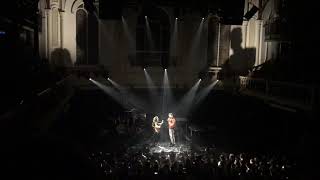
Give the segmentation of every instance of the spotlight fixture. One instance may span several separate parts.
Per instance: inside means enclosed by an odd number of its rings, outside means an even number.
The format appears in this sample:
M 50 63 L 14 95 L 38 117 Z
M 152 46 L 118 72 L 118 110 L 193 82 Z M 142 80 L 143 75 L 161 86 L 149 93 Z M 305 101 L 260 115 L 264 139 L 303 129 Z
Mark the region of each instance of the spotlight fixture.
M 143 68 L 144 72 L 146 69 L 147 68 Z
M 144 17 L 147 18 L 147 16 Z
M 92 80 L 90 77 L 89 80 Z
M 200 81 L 202 81 L 201 77 L 199 80 Z
M 201 19 L 204 20 L 204 17 Z
M 109 76 L 107 79 L 108 80 L 110 80 Z
M 167 69 L 164 70 L 167 71 Z
M 178 20 L 177 16 L 175 19 Z

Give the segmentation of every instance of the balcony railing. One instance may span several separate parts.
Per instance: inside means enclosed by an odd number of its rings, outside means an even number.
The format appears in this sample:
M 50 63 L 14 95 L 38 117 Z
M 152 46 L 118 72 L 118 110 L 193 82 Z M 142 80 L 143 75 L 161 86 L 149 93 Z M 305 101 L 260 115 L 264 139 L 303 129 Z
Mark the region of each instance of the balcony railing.
M 240 91 L 244 91 L 247 90 L 257 95 L 278 101 L 280 101 L 286 104 L 294 105 L 300 107 L 308 109 L 312 109 L 319 100 L 319 88 L 311 86 L 293 83 L 274 81 L 262 79 L 240 76 Z

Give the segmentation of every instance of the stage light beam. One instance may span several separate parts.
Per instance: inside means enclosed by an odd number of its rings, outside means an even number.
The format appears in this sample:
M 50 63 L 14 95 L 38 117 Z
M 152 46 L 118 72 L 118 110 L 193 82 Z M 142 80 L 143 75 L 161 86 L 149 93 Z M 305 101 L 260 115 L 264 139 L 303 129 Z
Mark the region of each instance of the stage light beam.
M 120 95 L 124 98 L 124 102 L 125 102 L 127 108 L 134 108 L 142 110 L 148 110 L 146 103 L 141 99 L 143 98 L 139 98 L 114 81 L 110 78 L 108 78 L 108 81 L 119 91 Z
M 134 54 L 135 54 L 136 47 L 134 37 L 132 34 L 132 32 L 131 32 L 127 23 L 124 17 L 122 17 L 122 24 L 125 36 L 127 38 L 128 42 L 129 50 L 129 54 L 133 55 Z
M 203 99 L 208 96 L 208 95 L 211 91 L 217 84 L 220 81 L 218 80 L 215 81 L 206 87 L 201 90 L 200 91 L 197 95 L 195 105 L 197 105 L 201 102 L 202 102 Z
M 145 16 L 145 23 L 146 27 L 147 39 L 149 44 L 147 45 L 149 45 L 151 50 L 154 50 L 155 45 L 154 40 L 152 34 L 152 32 L 150 24 L 147 18 L 147 16 Z
M 179 56 L 178 55 L 177 51 L 178 47 L 177 49 L 178 39 L 178 19 L 176 16 L 176 19 L 174 23 L 174 27 L 171 35 L 170 42 L 170 56 L 175 57 Z
M 156 87 L 149 74 L 147 70 L 144 69 L 144 74 L 146 79 L 149 92 L 150 96 L 150 99 L 152 106 L 149 107 L 153 110 L 152 111 L 156 113 L 160 112 L 161 108 L 159 104 L 159 99 L 157 99 L 161 96 L 158 95 Z
M 189 53 L 187 57 L 193 62 L 202 62 L 202 60 L 205 61 L 207 53 L 204 46 L 205 43 L 203 43 L 205 39 L 205 36 L 203 32 L 204 30 L 204 22 L 203 19 L 200 23 L 198 28 L 192 40 L 192 42 L 188 53 Z
M 181 115 L 181 116 L 185 116 L 189 113 L 193 102 L 195 98 L 195 96 L 201 81 L 201 79 L 199 79 L 192 87 L 183 97 L 180 102 L 176 107 L 178 108 L 173 112 L 175 112 Z
M 172 111 L 173 106 L 175 103 L 175 99 L 174 101 L 172 90 L 170 87 L 170 83 L 168 75 L 168 73 L 167 69 L 165 69 L 163 79 L 163 90 L 162 107 L 162 117 L 166 117 L 169 109 L 171 113 Z
M 124 107 L 125 107 L 125 104 L 122 98 L 121 94 L 114 89 L 103 84 L 90 78 L 90 81 L 102 90 L 112 98 Z

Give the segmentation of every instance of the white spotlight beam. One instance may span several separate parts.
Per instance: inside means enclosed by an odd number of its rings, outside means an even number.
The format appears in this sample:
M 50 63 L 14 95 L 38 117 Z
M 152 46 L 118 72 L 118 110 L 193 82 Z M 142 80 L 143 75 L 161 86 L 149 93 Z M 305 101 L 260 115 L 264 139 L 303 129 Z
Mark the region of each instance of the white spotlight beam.
M 126 103 L 130 103 L 126 105 L 129 106 L 134 106 L 132 107 L 128 107 L 131 108 L 136 108 L 142 110 L 146 110 L 148 109 L 145 102 L 141 99 L 137 97 L 132 93 L 128 91 L 120 85 L 111 79 L 109 77 L 108 80 L 115 88 L 119 90 L 119 91 L 123 98 L 124 97 Z
M 148 89 L 150 94 L 150 98 L 152 105 L 152 107 L 151 108 L 153 112 L 159 112 L 160 108 L 158 107 L 157 107 L 159 103 L 159 95 L 158 95 L 156 87 L 149 74 L 145 68 L 144 69 L 144 73 L 147 83 Z
M 197 95 L 196 101 L 195 103 L 196 105 L 203 101 L 204 98 L 207 97 L 207 96 L 210 92 L 216 85 L 219 81 L 220 80 L 217 80 L 215 81 L 208 86 L 202 89 Z
M 148 18 L 146 17 L 145 19 L 147 32 L 147 36 L 149 44 L 149 45 L 152 51 L 154 48 L 154 41 L 152 35 L 151 29 Z
M 195 96 L 201 81 L 201 79 L 199 79 L 193 86 L 183 97 L 178 105 L 176 110 L 174 111 L 180 113 L 182 114 L 180 115 L 187 115 L 191 107 Z
M 101 83 L 90 78 L 89 80 L 97 86 L 107 94 L 109 95 L 116 101 L 124 107 L 125 107 L 125 104 L 122 98 L 121 99 L 121 94 L 113 89 L 113 88 L 106 86 Z
M 202 38 L 203 26 L 204 22 L 203 19 L 200 23 L 198 28 L 192 40 L 192 44 L 189 51 L 189 55 L 188 57 L 191 61 L 198 60 L 200 59 L 198 58 L 203 58 L 204 52 L 202 52 L 201 44 L 202 46 L 201 40 L 203 37 Z
M 128 25 L 125 19 L 124 18 L 123 16 L 122 18 L 122 23 L 124 31 L 125 34 L 128 39 L 130 50 L 130 51 L 134 51 L 135 49 L 135 45 L 133 36 L 130 32 Z
M 123 91 L 123 88 L 117 83 L 112 80 L 113 79 L 108 78 L 107 80 L 115 87 L 119 90 L 122 91 Z
M 169 110 L 170 112 L 172 108 L 175 103 L 175 101 L 173 97 L 172 89 L 170 87 L 170 83 L 168 75 L 168 71 L 166 68 L 164 72 L 163 83 L 163 93 L 162 110 L 162 115 L 165 116 L 165 115 Z
M 146 69 L 144 67 L 144 74 L 147 81 L 148 88 L 151 90 L 151 89 L 155 87 L 155 85 L 150 76 Z
M 178 18 L 176 18 L 174 24 L 174 28 L 171 35 L 170 44 L 170 56 L 175 57 L 177 56 L 177 48 L 178 32 Z

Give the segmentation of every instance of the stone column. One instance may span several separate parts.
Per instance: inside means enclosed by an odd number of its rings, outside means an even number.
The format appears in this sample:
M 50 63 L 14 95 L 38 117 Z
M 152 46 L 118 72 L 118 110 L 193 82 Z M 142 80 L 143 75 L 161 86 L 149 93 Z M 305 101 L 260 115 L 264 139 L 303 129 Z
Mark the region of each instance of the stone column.
M 208 20 L 208 37 L 207 58 L 207 64 L 208 66 L 212 66 L 214 64 L 214 60 L 213 45 L 213 39 L 214 35 L 213 30 L 213 21 L 210 17 Z
M 51 9 L 45 9 L 46 29 L 45 28 L 46 40 L 46 56 L 50 63 L 51 57 L 50 58 L 51 47 L 51 25 L 52 27 L 51 22 L 52 24 L 51 17 Z
M 42 13 L 42 17 L 41 22 L 42 20 L 41 29 L 41 37 L 40 39 L 41 43 L 40 47 L 41 51 L 41 56 L 42 58 L 46 58 L 46 59 L 48 58 L 47 51 L 47 12 L 45 8 Z
M 221 25 L 220 28 L 220 38 L 219 55 L 219 64 L 217 65 L 221 66 L 224 65 L 226 61 L 227 61 L 229 57 L 230 47 L 230 32 L 231 26 L 229 25 Z
M 33 52 L 36 57 L 38 58 L 40 54 L 40 50 L 39 46 L 40 48 L 39 42 L 40 44 L 39 38 L 40 40 L 39 35 L 40 37 L 39 29 L 39 25 L 42 24 L 42 16 L 39 11 L 38 13 L 37 11 L 36 16 L 34 30 L 34 34 L 33 38 L 34 42 L 34 52 Z
M 208 40 L 207 59 L 207 65 L 210 66 L 217 66 L 218 64 L 219 53 L 219 49 L 220 37 L 219 39 L 220 33 L 220 26 L 217 18 L 215 17 L 209 17 L 208 22 Z
M 220 66 L 220 41 L 221 37 L 220 39 L 221 35 L 221 26 L 220 22 L 218 22 L 218 26 L 217 41 L 217 51 L 216 49 L 217 53 L 217 57 L 216 64 L 217 67 Z
M 246 48 L 247 47 L 249 42 L 248 31 L 248 21 L 243 21 L 242 28 L 242 32 L 243 30 L 242 37 L 243 35 L 242 39 L 243 43 L 242 41 L 243 48 Z
M 64 10 L 60 10 L 59 12 L 60 16 L 60 24 L 59 22 L 60 26 L 60 48 L 63 49 L 64 47 L 64 30 L 63 32 L 64 24 L 64 16 L 65 12 Z
M 256 40 L 256 59 L 255 66 L 260 65 L 262 62 L 262 55 L 261 57 L 262 51 L 262 40 L 263 42 L 262 36 L 262 32 L 263 34 L 262 29 L 263 21 L 261 20 L 256 20 L 256 34 L 255 32 L 256 36 L 255 38 Z

